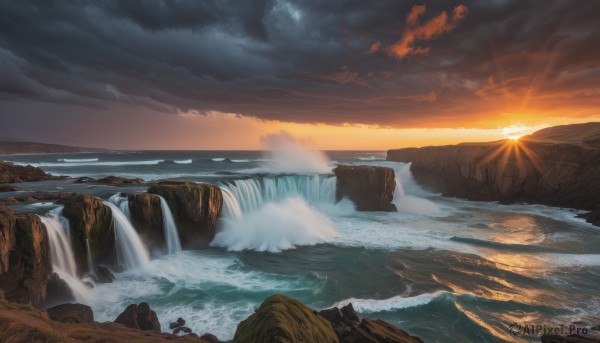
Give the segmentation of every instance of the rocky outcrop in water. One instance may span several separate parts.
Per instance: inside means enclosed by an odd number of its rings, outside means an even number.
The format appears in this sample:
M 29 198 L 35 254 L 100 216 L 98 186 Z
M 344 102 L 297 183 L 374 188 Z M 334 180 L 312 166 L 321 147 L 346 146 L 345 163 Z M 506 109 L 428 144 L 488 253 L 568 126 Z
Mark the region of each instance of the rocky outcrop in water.
M 0 184 L 0 192 L 13 192 L 18 191 L 18 187 L 12 185 Z
M 372 320 L 367 318 L 359 319 L 353 308 L 352 303 L 340 308 L 335 307 L 320 311 L 319 314 L 328 320 L 334 329 L 341 343 L 365 342 L 376 343 L 422 343 L 422 339 L 410 335 L 404 331 L 382 320 Z
M 165 181 L 153 186 L 148 189 L 148 193 L 160 195 L 166 200 L 173 214 L 179 233 L 179 235 L 183 248 L 190 249 L 206 247 L 213 240 L 216 230 L 217 220 L 223 204 L 223 200 L 221 191 L 219 187 L 207 184 L 199 184 L 183 181 Z
M 90 306 L 76 303 L 72 304 L 63 304 L 50 308 L 46 310 L 50 318 L 50 319 L 61 322 L 66 323 L 94 323 L 94 319 L 93 312 Z
M 370 166 L 338 166 L 333 171 L 337 177 L 336 196 L 337 201 L 347 197 L 355 203 L 357 211 L 397 211 L 396 206 L 392 203 L 394 190 L 396 185 L 395 180 L 395 174 L 393 168 Z
M 281 295 L 275 295 L 268 298 L 264 301 L 256 312 L 238 325 L 233 341 L 239 343 L 270 342 L 288 343 L 297 342 L 338 342 L 338 338 L 332 328 L 331 324 L 324 318 L 302 303 L 294 299 Z
M 71 245 L 77 265 L 77 271 L 79 275 L 83 275 L 91 270 L 87 263 L 87 241 L 89 241 L 92 259 L 95 264 L 105 264 L 109 266 L 116 266 L 115 241 L 112 213 L 110 208 L 102 203 L 102 201 L 90 195 L 78 194 L 73 194 L 64 200 L 64 205 L 63 216 L 69 220 L 70 233 L 71 237 Z
M 132 179 L 115 176 L 108 176 L 104 178 L 98 179 L 93 178 L 83 176 L 85 177 L 80 177 L 75 180 L 74 183 L 96 183 L 112 185 L 120 185 L 137 184 L 141 184 L 145 182 L 142 178 L 134 178 Z
M 15 214 L 10 208 L 0 207 L 0 287 L 4 292 L 6 299 L 21 303 L 30 303 L 41 308 L 46 302 L 46 284 L 52 272 L 50 261 L 48 235 L 39 217 L 31 214 Z
M 132 223 L 138 233 L 153 255 L 166 252 L 166 245 L 163 225 L 162 210 L 159 196 L 148 193 L 140 193 L 138 194 L 132 194 L 128 196 L 129 209 Z
M 146 331 L 152 331 L 159 332 L 162 330 L 156 314 L 149 306 L 147 303 L 143 302 L 138 305 L 134 304 L 128 306 L 117 318 L 114 322 L 125 325 L 125 326 Z
M 356 324 L 357 326 L 360 322 L 360 321 L 351 303 L 341 308 L 335 307 L 328 309 L 323 310 L 318 313 L 325 318 L 330 322 L 340 341 L 340 342 L 344 342 L 348 340 L 350 336 L 354 333 Z
M 600 226 L 600 208 L 596 209 L 596 210 L 583 214 L 577 216 L 580 217 L 586 220 L 587 222 L 592 224 L 596 226 Z
M 44 172 L 39 168 L 28 165 L 29 166 L 21 166 L 13 164 L 9 162 L 0 162 L 0 183 L 16 183 L 23 182 L 42 181 L 60 179 L 64 179 L 67 177 L 55 176 Z
M 412 162 L 411 171 L 416 181 L 436 192 L 440 192 L 446 196 L 452 196 L 475 200 L 495 200 L 508 203 L 517 202 L 524 202 L 590 210 L 600 208 L 600 149 L 574 144 L 554 144 L 543 142 L 515 141 L 500 141 L 502 142 L 390 150 L 387 157 L 388 161 Z
M 372 320 L 367 318 L 363 318 L 359 325 L 355 327 L 355 331 L 351 334 L 349 339 L 344 342 L 361 342 L 384 343 L 424 343 L 420 338 L 410 335 L 404 331 L 382 320 Z
M 10 205 L 20 203 L 39 202 L 58 201 L 66 198 L 72 195 L 70 193 L 54 192 L 33 192 L 33 193 L 0 199 L 0 204 Z

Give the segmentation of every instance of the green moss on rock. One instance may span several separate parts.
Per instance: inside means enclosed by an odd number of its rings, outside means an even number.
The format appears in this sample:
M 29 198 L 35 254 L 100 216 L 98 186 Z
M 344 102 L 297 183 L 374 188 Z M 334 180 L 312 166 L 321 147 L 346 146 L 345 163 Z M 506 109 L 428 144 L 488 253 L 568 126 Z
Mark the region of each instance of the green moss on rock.
M 256 312 L 238 325 L 233 341 L 237 343 L 272 342 L 284 343 L 301 342 L 339 342 L 339 341 L 331 325 L 327 320 L 299 301 L 283 295 L 273 295 L 264 301 Z

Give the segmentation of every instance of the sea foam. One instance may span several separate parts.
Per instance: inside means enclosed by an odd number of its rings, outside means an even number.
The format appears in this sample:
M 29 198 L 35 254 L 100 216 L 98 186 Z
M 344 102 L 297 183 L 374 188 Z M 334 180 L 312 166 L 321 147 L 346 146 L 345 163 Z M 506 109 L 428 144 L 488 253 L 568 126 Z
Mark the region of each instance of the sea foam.
M 249 250 L 278 252 L 304 245 L 313 245 L 331 241 L 337 237 L 338 233 L 333 222 L 324 215 L 312 208 L 301 197 L 291 197 L 276 203 L 268 203 L 256 210 L 245 214 L 241 219 L 223 219 L 223 227 L 216 235 L 212 243 L 213 246 L 221 246 L 233 251 Z
M 442 291 L 438 291 L 431 293 L 426 293 L 411 297 L 397 296 L 386 299 L 368 299 L 350 298 L 336 303 L 331 307 L 341 307 L 351 303 L 356 311 L 360 313 L 373 313 L 387 311 L 394 311 L 400 309 L 422 306 L 442 297 L 452 295 L 452 292 Z

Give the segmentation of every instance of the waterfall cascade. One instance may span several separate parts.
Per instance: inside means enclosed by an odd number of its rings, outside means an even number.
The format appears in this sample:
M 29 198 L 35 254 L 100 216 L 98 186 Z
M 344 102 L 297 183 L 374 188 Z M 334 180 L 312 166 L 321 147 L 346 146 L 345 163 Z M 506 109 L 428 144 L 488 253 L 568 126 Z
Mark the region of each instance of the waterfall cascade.
M 148 251 L 146 247 L 124 213 L 112 202 L 104 201 L 103 203 L 111 208 L 113 217 L 113 221 L 115 233 L 115 239 L 119 263 L 127 269 L 134 268 L 144 267 L 150 260 Z
M 129 221 L 131 219 L 131 215 L 130 214 L 128 198 L 126 196 L 122 196 L 121 193 L 117 193 L 112 196 L 108 199 L 108 201 L 116 205 L 126 217 Z
M 91 253 L 91 251 L 89 243 L 89 239 L 86 239 L 86 248 L 87 256 L 88 270 L 90 274 L 95 274 L 93 261 Z
M 222 213 L 222 226 L 211 244 L 225 247 L 229 250 L 251 250 L 277 252 L 301 245 L 311 245 L 330 241 L 338 236 L 334 223 L 312 206 L 331 205 L 335 203 L 336 178 L 328 175 L 313 175 L 295 175 L 273 176 L 232 181 L 221 185 L 224 202 Z
M 163 221 L 163 226 L 167 248 L 168 254 L 176 253 L 181 251 L 181 245 L 176 225 L 171 211 L 166 201 L 163 197 L 159 196 L 161 204 L 162 213 Z
M 431 201 L 430 201 L 417 195 L 423 194 L 423 192 L 414 180 L 410 171 L 411 163 L 404 164 L 402 163 L 394 163 L 390 165 L 395 170 L 396 182 L 396 186 L 393 197 L 393 203 L 397 206 L 398 211 L 403 212 L 420 214 L 425 215 L 434 215 L 440 212 L 437 205 Z
M 224 203 L 224 218 L 239 218 L 242 213 L 247 213 L 258 209 L 268 202 L 278 202 L 290 197 L 300 197 L 310 204 L 331 204 L 335 203 L 335 198 L 336 178 L 329 175 L 291 175 L 255 178 L 231 181 L 220 186 L 223 191 Z
M 78 302 L 87 302 L 90 296 L 88 288 L 83 283 L 77 276 L 76 268 L 76 264 L 70 242 L 68 220 L 62 216 L 63 207 L 62 206 L 48 212 L 45 216 L 39 216 L 46 229 L 49 240 L 50 255 L 53 271 L 58 274 L 60 278 L 68 284 Z
M 39 216 L 46 229 L 49 240 L 51 262 L 54 269 L 58 269 L 73 276 L 76 276 L 76 265 L 68 236 L 69 232 L 68 226 L 68 222 L 62 215 L 63 206 L 61 206 L 47 213 L 46 216 Z

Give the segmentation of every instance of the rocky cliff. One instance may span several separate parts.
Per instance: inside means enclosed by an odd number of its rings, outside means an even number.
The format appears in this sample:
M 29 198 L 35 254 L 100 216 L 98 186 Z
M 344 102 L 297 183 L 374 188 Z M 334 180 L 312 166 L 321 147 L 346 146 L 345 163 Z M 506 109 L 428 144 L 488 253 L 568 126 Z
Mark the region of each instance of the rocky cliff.
M 8 300 L 23 303 L 30 303 L 41 308 L 46 302 L 46 284 L 52 273 L 50 258 L 48 237 L 45 229 L 39 217 L 31 214 L 15 214 L 10 208 L 0 207 L 0 287 Z
M 162 254 L 166 251 L 166 245 L 163 225 L 162 210 L 159 197 L 153 194 L 147 193 L 129 194 L 128 199 L 131 221 L 133 225 L 144 242 L 148 246 L 150 253 L 154 256 Z
M 489 143 L 472 143 L 449 146 L 443 146 L 390 150 L 387 157 L 388 161 L 411 162 L 411 170 L 416 181 L 436 192 L 440 192 L 446 196 L 453 196 L 476 200 L 496 200 L 504 202 L 525 202 L 589 210 L 600 208 L 600 148 L 593 146 L 594 139 L 577 142 L 575 133 L 567 135 L 568 130 L 559 126 L 560 134 L 552 134 L 552 130 L 546 129 L 539 135 L 533 134 L 518 141 L 507 140 Z M 590 137 L 588 124 L 584 124 L 587 133 L 585 137 Z M 574 124 L 571 133 L 582 129 Z M 570 139 L 562 142 L 558 139 L 566 135 Z
M 22 182 L 41 181 L 57 179 L 65 179 L 66 177 L 53 176 L 53 175 L 44 172 L 39 168 L 31 166 L 21 166 L 13 164 L 9 162 L 0 162 L 0 183 L 17 183 Z
M 396 184 L 395 183 L 395 174 L 393 169 L 386 167 L 364 166 L 338 166 L 333 171 L 337 177 L 336 198 L 338 201 L 345 197 L 347 197 L 355 203 L 357 210 L 362 211 L 397 211 L 395 205 L 391 203 Z
M 102 201 L 92 196 L 83 194 L 73 194 L 64 200 L 64 207 L 63 214 L 69 221 L 71 240 L 71 245 L 77 265 L 78 274 L 82 275 L 90 271 L 90 266 L 87 266 L 87 241 L 89 243 L 92 259 L 95 264 L 105 264 L 111 266 L 116 266 L 115 239 L 112 214 L 111 209 L 102 203 Z
M 216 230 L 217 220 L 223 204 L 223 200 L 221 191 L 219 187 L 207 184 L 197 184 L 192 182 L 180 181 L 165 181 L 153 186 L 148 189 L 148 193 L 160 195 L 166 200 L 172 212 L 178 229 L 181 242 L 184 249 L 192 249 L 206 247 L 213 240 Z

